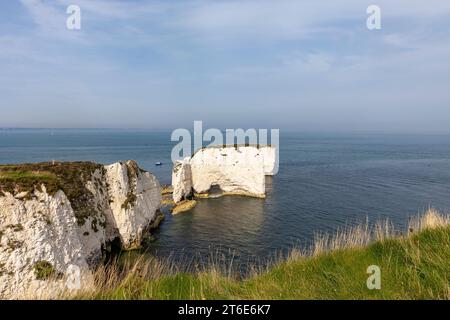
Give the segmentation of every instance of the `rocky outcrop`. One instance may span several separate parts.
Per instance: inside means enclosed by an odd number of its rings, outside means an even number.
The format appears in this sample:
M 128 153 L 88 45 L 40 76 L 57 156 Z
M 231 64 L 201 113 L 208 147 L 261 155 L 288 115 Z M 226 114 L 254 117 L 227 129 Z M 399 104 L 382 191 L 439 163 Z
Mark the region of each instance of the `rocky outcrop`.
M 174 215 L 191 210 L 192 209 L 196 206 L 197 203 L 196 200 L 184 200 L 178 203 L 172 208 L 171 213 Z
M 126 163 L 116 163 L 105 167 L 106 171 L 106 177 L 110 198 L 110 206 L 112 215 L 111 224 L 117 231 L 121 240 L 122 248 L 127 250 L 139 247 L 143 239 L 142 238 L 147 228 L 155 217 L 155 213 L 159 209 L 162 197 L 159 182 L 153 175 L 139 168 L 133 160 Z
M 182 161 L 178 161 L 174 166 L 172 172 L 172 184 L 177 187 L 173 189 L 173 199 L 175 203 L 177 203 L 187 198 L 191 194 L 192 190 L 192 175 L 191 166 L 189 162 L 191 158 L 187 158 Z
M 187 198 L 189 194 L 193 193 L 200 197 L 208 195 L 211 189 L 215 188 L 219 188 L 223 194 L 242 195 L 257 197 L 265 197 L 265 176 L 274 174 L 275 163 L 276 159 L 275 148 L 270 146 L 214 146 L 198 150 L 193 156 L 175 164 L 172 177 L 173 191 L 173 197 L 175 204 Z
M 64 289 L 74 290 L 88 287 L 92 279 L 91 270 L 103 261 L 104 255 L 112 241 L 117 239 L 123 249 L 129 249 L 139 246 L 145 235 L 148 227 L 156 218 L 161 199 L 159 183 L 153 175 L 140 169 L 134 161 L 106 166 L 90 163 L 47 163 L 10 166 L 0 166 L 0 298 L 21 298 L 25 297 L 42 298 L 54 297 Z
M 89 240 L 84 238 L 76 221 L 74 212 L 64 192 L 59 191 L 50 197 L 43 186 L 42 192 L 36 191 L 30 200 L 16 199 L 10 192 L 0 198 L 0 231 L 0 298 L 27 298 L 32 295 L 44 298 L 62 287 L 66 279 L 57 279 L 72 267 L 77 269 L 80 276 L 89 277 L 89 270 L 88 263 L 89 257 L 86 253 L 91 250 L 95 251 L 93 247 L 89 247 Z M 45 281 L 50 278 L 55 278 L 55 281 Z
M 256 147 L 214 147 L 212 148 L 205 148 L 200 150 L 194 154 L 190 161 L 192 176 L 192 183 L 194 192 L 202 194 L 207 193 L 213 186 L 217 186 L 221 190 L 226 193 L 248 195 L 258 197 L 265 197 L 265 185 L 264 160 L 262 152 Z

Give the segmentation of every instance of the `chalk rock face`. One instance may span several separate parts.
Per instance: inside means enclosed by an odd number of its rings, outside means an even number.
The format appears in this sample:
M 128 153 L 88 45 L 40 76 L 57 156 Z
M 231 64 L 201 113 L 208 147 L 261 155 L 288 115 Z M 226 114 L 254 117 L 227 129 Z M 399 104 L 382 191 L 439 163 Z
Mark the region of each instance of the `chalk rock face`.
M 173 199 L 175 203 L 177 203 L 187 198 L 192 192 L 192 179 L 191 166 L 189 162 L 191 158 L 187 158 L 182 161 L 179 161 L 174 165 L 172 173 L 172 185 L 174 186 L 173 191 Z
M 244 195 L 256 197 L 265 197 L 265 176 L 275 174 L 276 164 L 276 148 L 269 146 L 211 146 L 197 151 L 191 158 L 187 158 L 175 164 L 172 172 L 173 198 L 174 202 L 178 203 L 183 200 L 193 191 L 198 196 L 202 194 L 206 196 L 212 187 L 218 187 L 226 194 Z
M 21 200 L 8 193 L 0 199 L 0 298 L 15 298 L 32 296 L 45 298 L 63 286 L 70 270 L 78 270 L 85 280 L 89 279 L 90 272 L 88 266 L 87 259 L 73 210 L 65 194 L 61 190 L 52 196 L 46 194 L 45 187 L 43 192 L 36 191 L 34 199 L 26 201 Z M 42 280 L 50 276 L 63 279 L 50 282 Z
M 78 205 L 71 204 L 74 209 L 75 217 L 77 221 L 79 236 L 83 245 L 84 256 L 89 266 L 94 267 L 102 262 L 103 252 L 108 242 L 114 239 L 118 235 L 112 226 L 114 223 L 111 217 L 109 201 L 110 197 L 108 192 L 108 188 L 105 176 L 104 166 L 100 166 L 94 170 L 90 176 L 85 178 L 84 185 L 86 195 L 82 201 L 77 201 Z
M 276 174 L 277 159 L 276 148 L 272 146 L 262 146 L 261 145 L 260 150 L 262 153 L 264 160 L 264 171 L 265 175 L 270 176 Z
M 161 198 L 159 183 L 153 175 L 138 168 L 134 161 L 106 166 L 89 163 L 67 163 L 22 165 L 21 170 L 37 173 L 44 172 L 49 181 L 36 185 L 30 185 L 23 181 L 10 185 L 8 180 L 2 180 L 10 168 L 4 169 L 0 167 L 0 298 L 54 298 L 63 290 L 75 290 L 89 286 L 92 282 L 92 268 L 100 264 L 111 241 L 119 237 L 122 248 L 127 249 L 139 245 L 149 224 L 156 218 L 156 212 L 159 207 Z
M 196 193 L 206 193 L 210 190 L 212 186 L 217 186 L 226 193 L 247 195 L 258 197 L 265 197 L 265 189 L 264 158 L 262 153 L 257 147 L 249 146 L 229 146 L 225 147 L 211 147 L 202 149 L 195 153 L 190 161 L 192 176 L 192 181 L 193 188 Z
M 156 217 L 156 211 L 160 208 L 161 198 L 161 191 L 159 182 L 153 175 L 148 172 L 141 170 L 134 161 L 129 161 L 125 163 L 116 163 L 105 167 L 106 171 L 106 178 L 109 188 L 110 204 L 112 216 L 112 222 L 116 227 L 120 237 L 122 246 L 125 250 L 137 247 L 141 244 L 142 236 L 149 225 Z

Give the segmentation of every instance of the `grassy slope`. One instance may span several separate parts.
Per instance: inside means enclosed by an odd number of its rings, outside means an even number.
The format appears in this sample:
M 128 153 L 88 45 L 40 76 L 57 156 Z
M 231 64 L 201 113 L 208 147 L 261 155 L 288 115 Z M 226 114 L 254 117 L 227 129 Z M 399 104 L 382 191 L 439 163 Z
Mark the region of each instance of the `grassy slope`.
M 102 165 L 90 162 L 44 162 L 40 163 L 35 163 L 0 165 L 0 198 L 6 192 L 13 194 L 17 194 L 21 192 L 28 192 L 27 198 L 31 198 L 35 189 L 40 190 L 42 185 L 44 185 L 48 194 L 53 195 L 59 190 L 63 191 L 69 199 L 74 210 L 79 225 L 83 225 L 88 217 L 93 216 L 93 195 L 86 187 L 86 181 L 90 181 L 93 173 L 97 170 L 104 170 Z M 99 187 L 99 181 L 96 181 L 96 187 Z
M 92 173 L 98 169 L 102 169 L 101 165 L 89 162 L 44 162 L 40 163 L 33 163 L 6 165 L 0 165 L 0 190 L 15 194 L 23 191 L 32 193 L 35 188 L 39 188 L 41 184 L 45 185 L 48 193 L 53 194 L 59 190 L 63 190 L 69 198 L 79 196 L 85 192 L 85 180 L 90 180 Z
M 449 283 L 450 275 L 450 226 L 441 226 L 434 229 L 426 229 L 412 236 L 375 242 L 368 247 L 341 249 L 311 257 L 294 256 L 287 260 L 278 264 L 270 270 L 242 281 L 232 279 L 221 275 L 217 272 L 212 271 L 195 274 L 180 273 L 170 276 L 159 277 L 154 280 L 147 280 L 135 275 L 130 276 L 112 289 L 103 289 L 77 298 L 112 299 L 450 299 Z M 368 276 L 366 270 L 369 265 L 377 265 L 381 268 L 382 278 L 382 290 L 368 290 L 366 284 Z

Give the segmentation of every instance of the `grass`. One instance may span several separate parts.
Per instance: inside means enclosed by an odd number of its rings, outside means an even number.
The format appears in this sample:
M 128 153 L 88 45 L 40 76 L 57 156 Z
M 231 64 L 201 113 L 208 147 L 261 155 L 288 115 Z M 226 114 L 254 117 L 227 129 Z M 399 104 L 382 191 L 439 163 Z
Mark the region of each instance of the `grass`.
M 55 270 L 51 263 L 47 261 L 38 261 L 33 267 L 36 278 L 36 279 L 40 280 L 44 280 L 48 279 L 54 275 L 55 274 Z
M 388 223 L 378 224 L 374 229 L 364 225 L 340 232 L 333 237 L 319 236 L 309 251 L 293 250 L 288 257 L 263 270 L 256 271 L 243 281 L 233 277 L 231 269 L 225 271 L 216 263 L 195 272 L 182 272 L 179 266 L 152 258 L 148 259 L 140 258 L 134 261 L 129 260 L 122 265 L 117 262 L 97 269 L 92 287 L 65 298 L 86 299 L 265 299 L 450 299 L 450 217 L 439 215 L 435 210 L 429 210 L 425 215 L 412 221 L 407 233 L 403 234 L 394 231 Z M 366 284 L 368 277 L 367 268 L 373 264 L 381 268 L 381 290 L 369 290 Z
M 51 173 L 46 171 L 24 170 L 19 169 L 15 170 L 11 170 L 12 167 L 8 166 L 3 168 L 0 167 L 0 186 L 2 191 L 6 191 L 12 193 L 24 192 L 31 193 L 33 188 L 42 184 L 52 186 L 57 185 L 57 179 L 55 175 Z
M 30 171 L 16 170 L 18 171 L 9 171 L 5 170 L 0 172 L 0 179 L 4 181 L 10 180 L 13 181 L 24 181 L 32 179 L 38 179 L 46 181 L 54 179 L 55 177 L 52 173 L 48 172 Z
M 89 162 L 45 162 L 41 163 L 35 163 L 11 165 L 0 165 L 0 190 L 12 193 L 25 192 L 31 192 L 42 184 L 46 186 L 47 192 L 53 194 L 60 189 L 67 193 L 75 196 L 84 192 L 84 190 L 80 190 L 85 179 L 90 179 L 92 173 L 97 169 L 101 169 L 100 165 Z

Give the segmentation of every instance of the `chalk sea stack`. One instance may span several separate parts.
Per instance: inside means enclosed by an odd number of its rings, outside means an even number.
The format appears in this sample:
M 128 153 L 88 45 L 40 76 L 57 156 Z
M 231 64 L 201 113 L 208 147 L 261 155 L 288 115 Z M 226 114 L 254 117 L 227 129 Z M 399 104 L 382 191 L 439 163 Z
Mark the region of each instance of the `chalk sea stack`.
M 175 205 L 194 196 L 199 198 L 206 197 L 210 197 L 212 189 L 218 189 L 222 195 L 240 195 L 263 198 L 265 197 L 265 175 L 274 175 L 276 162 L 276 148 L 271 146 L 236 145 L 212 146 L 198 150 L 194 155 L 176 163 L 175 164 L 172 173 L 173 198 Z

